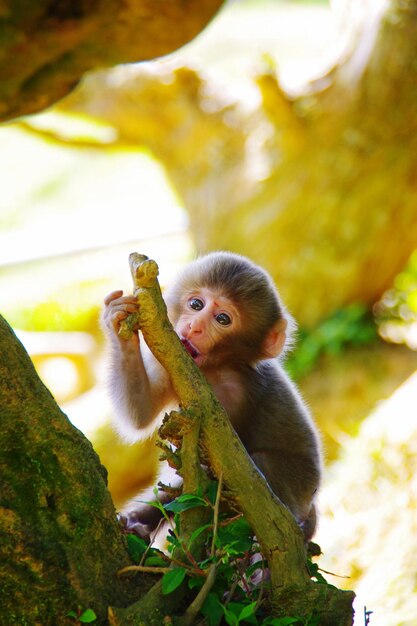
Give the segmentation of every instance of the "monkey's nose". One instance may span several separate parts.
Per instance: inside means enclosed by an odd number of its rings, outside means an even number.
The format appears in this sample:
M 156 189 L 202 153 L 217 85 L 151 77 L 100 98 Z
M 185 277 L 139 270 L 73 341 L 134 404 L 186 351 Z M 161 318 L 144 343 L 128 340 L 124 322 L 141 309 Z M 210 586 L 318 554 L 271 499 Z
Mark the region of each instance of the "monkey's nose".
M 189 330 L 190 334 L 199 335 L 203 334 L 204 326 L 202 320 L 200 320 L 194 319 L 189 322 Z
M 203 332 L 203 330 L 201 326 L 193 325 L 190 324 L 190 334 L 195 335 L 201 335 Z

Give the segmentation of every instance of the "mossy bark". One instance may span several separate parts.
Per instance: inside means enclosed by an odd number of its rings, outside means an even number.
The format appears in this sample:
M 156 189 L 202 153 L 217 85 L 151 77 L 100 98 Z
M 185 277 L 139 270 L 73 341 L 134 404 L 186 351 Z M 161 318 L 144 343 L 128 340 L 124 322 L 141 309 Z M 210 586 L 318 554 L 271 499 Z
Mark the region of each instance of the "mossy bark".
M 223 0 L 167 0 L 155 4 L 152 0 L 75 0 L 61 0 L 55 3 L 48 0 L 29 0 L 25 2 L 5 2 L 0 10 L 0 119 L 4 120 L 42 110 L 71 91 L 85 72 L 92 69 L 130 62 L 136 62 L 166 55 L 188 42 L 199 33 L 219 8 Z
M 89 442 L 68 420 L 38 377 L 26 352 L 5 321 L 0 317 L 0 563 L 0 624 L 22 626 L 59 626 L 72 623 L 65 615 L 71 610 L 91 608 L 98 615 L 98 624 L 106 624 L 107 606 L 116 601 L 120 604 L 130 603 L 140 590 L 137 580 L 134 587 L 116 577 L 117 570 L 130 562 L 106 483 L 106 472 Z

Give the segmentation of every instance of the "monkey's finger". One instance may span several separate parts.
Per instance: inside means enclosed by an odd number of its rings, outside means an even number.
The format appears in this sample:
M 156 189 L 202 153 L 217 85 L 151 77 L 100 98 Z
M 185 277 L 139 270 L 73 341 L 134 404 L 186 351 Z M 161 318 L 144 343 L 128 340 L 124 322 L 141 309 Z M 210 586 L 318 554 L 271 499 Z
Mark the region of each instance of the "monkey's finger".
M 117 298 L 111 300 L 107 306 L 108 309 L 114 309 L 120 307 L 126 307 L 124 306 L 135 307 L 134 310 L 135 312 L 138 308 L 138 304 L 137 300 L 134 296 L 130 295 L 129 296 L 125 296 Z
M 111 316 L 110 321 L 111 325 L 116 333 L 119 333 L 120 323 L 128 316 L 129 312 L 124 310 L 120 310 L 118 311 L 117 311 Z
M 128 313 L 133 313 L 137 312 L 139 308 L 136 302 L 121 302 L 115 301 L 111 306 L 111 315 L 115 312 L 122 311 Z
M 104 300 L 104 304 L 107 306 L 108 305 L 114 300 L 117 298 L 118 298 L 123 295 L 123 291 L 121 290 L 116 290 L 107 295 Z

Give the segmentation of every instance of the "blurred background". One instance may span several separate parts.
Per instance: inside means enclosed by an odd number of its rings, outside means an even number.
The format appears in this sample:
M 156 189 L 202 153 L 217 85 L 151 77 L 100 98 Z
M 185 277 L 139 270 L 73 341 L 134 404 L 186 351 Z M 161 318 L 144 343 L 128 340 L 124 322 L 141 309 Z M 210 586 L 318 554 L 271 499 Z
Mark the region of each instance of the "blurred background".
M 212 249 L 229 249 L 249 256 L 269 270 L 299 326 L 298 344 L 286 364 L 311 408 L 322 432 L 327 465 L 317 540 L 323 550 L 320 567 L 342 577 L 326 575 L 331 583 L 357 591 L 355 624 L 365 624 L 364 610 L 373 611 L 369 623 L 381 626 L 412 626 L 417 620 L 417 515 L 417 159 L 416 28 L 411 2 L 372 0 L 300 1 L 240 0 L 228 3 L 203 33 L 181 50 L 160 60 L 91 73 L 72 94 L 47 111 L 0 126 L 0 309 L 26 347 L 40 375 L 70 420 L 91 439 L 109 473 L 109 485 L 117 507 L 151 481 L 156 462 L 152 442 L 123 447 L 110 427 L 111 410 L 105 389 L 106 359 L 99 318 L 103 297 L 113 289 L 131 290 L 128 254 L 135 250 L 158 260 L 162 287 L 191 257 Z

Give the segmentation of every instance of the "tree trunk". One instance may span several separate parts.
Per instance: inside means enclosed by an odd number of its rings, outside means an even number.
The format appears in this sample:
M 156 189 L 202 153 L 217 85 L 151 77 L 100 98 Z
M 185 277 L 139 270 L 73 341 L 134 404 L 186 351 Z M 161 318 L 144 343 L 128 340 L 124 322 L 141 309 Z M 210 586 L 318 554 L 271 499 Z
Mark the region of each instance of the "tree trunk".
M 71 91 L 86 71 L 96 68 L 115 65 L 119 63 L 136 62 L 166 55 L 189 41 L 199 33 L 219 8 L 224 0 L 201 0 L 197 3 L 189 0 L 162 0 L 156 9 L 153 0 L 96 0 L 87 2 L 83 0 L 62 0 L 55 2 L 48 0 L 30 0 L 26 2 L 6 2 L 1 10 L 0 53 L 0 119 L 4 120 L 42 110 Z
M 140 587 L 136 581 L 134 587 L 116 577 L 116 572 L 130 562 L 111 499 L 106 487 L 106 472 L 86 438 L 70 424 L 38 377 L 27 354 L 5 321 L 0 316 L 0 458 L 1 472 L 0 495 L 0 623 L 9 626 L 35 625 L 58 626 L 72 623 L 65 616 L 69 611 L 91 609 L 98 615 L 98 624 L 106 624 L 107 606 L 113 602 L 123 605 L 131 602 Z
M 162 596 L 160 581 L 150 589 L 149 578 L 135 579 L 134 584 L 117 579 L 117 571 L 130 562 L 106 485 L 105 472 L 88 441 L 69 423 L 37 376 L 28 356 L 4 320 L 0 317 L 0 461 L 2 469 L 0 492 L 1 563 L 0 574 L 0 622 L 12 626 L 28 625 L 57 626 L 68 624 L 66 616 L 69 611 L 92 609 L 98 615 L 98 624 L 105 624 L 108 606 L 129 608 L 109 609 L 110 623 L 161 624 L 165 616 L 173 617 L 178 609 L 176 594 Z M 179 439 L 178 424 L 187 449 L 183 451 L 184 484 L 198 491 L 194 468 L 198 460 L 198 435 L 201 427 L 203 454 L 217 475 L 222 474 L 231 498 L 248 519 L 270 567 L 272 612 L 276 615 L 294 614 L 306 617 L 315 609 L 320 613 L 322 626 L 351 626 L 353 593 L 312 582 L 307 573 L 302 535 L 294 519 L 274 495 L 250 459 L 203 376 L 181 344 L 166 316 L 166 308 L 157 282 L 154 262 L 148 262 L 145 258 L 138 268 L 138 297 L 140 301 L 140 326 L 148 345 L 170 374 L 183 411 L 173 415 L 164 429 L 173 429 L 173 439 Z M 192 511 L 184 513 L 186 522 L 180 530 L 188 538 L 201 523 Z M 132 605 L 135 593 L 143 598 Z
M 310 93 L 291 100 L 281 89 L 274 74 L 259 76 L 258 83 L 264 100 L 258 111 L 249 116 L 223 100 L 221 95 L 200 76 L 186 68 L 164 74 L 148 71 L 131 75 L 118 75 L 120 86 L 109 88 L 104 76 L 96 75 L 63 106 L 89 112 L 115 125 L 121 143 L 147 145 L 164 164 L 189 213 L 198 252 L 224 248 L 252 256 L 272 274 L 288 306 L 303 326 L 310 327 L 340 308 L 357 301 L 370 307 L 381 297 L 417 245 L 417 221 L 414 214 L 417 201 L 417 100 L 415 96 L 417 41 L 417 0 L 391 0 L 383 18 L 366 24 L 357 48 L 345 62 L 311 86 Z M 274 130 L 256 154 L 269 174 L 262 180 L 253 171 L 253 145 L 260 145 L 256 137 L 272 124 Z M 373 43 L 368 55 L 363 55 L 363 41 Z

